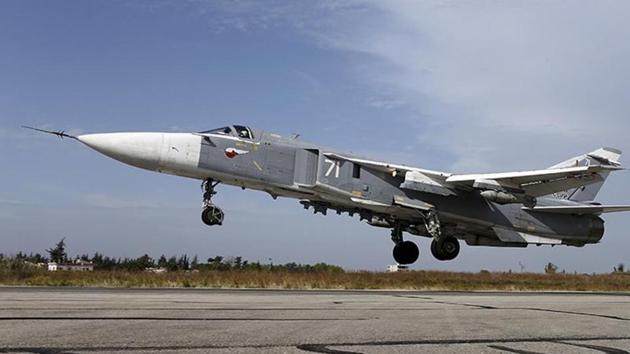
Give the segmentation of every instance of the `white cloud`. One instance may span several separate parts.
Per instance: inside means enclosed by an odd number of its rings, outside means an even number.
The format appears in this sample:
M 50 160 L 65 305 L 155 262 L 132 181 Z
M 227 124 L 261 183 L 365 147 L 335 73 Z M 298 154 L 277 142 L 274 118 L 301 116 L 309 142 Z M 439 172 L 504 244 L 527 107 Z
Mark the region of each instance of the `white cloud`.
M 335 14 L 336 21 L 314 32 L 318 40 L 331 47 L 356 53 L 358 78 L 370 85 L 396 91 L 402 101 L 417 112 L 418 144 L 430 144 L 451 153 L 456 159 L 451 168 L 458 170 L 505 168 L 554 162 L 546 156 L 549 151 L 559 149 L 559 154 L 549 154 L 556 159 L 609 142 L 625 145 L 625 134 L 630 126 L 628 93 L 630 89 L 630 43 L 625 39 L 630 27 L 624 14 L 630 9 L 624 2 L 609 7 L 598 3 L 536 2 L 380 2 L 373 2 L 369 10 L 349 10 Z
M 459 171 L 508 169 L 550 165 L 557 160 L 588 151 L 602 145 L 614 145 L 628 149 L 625 134 L 630 126 L 630 43 L 625 39 L 630 27 L 626 17 L 630 4 L 623 2 L 596 2 L 490 1 L 472 2 L 450 1 L 354 1 L 350 0 L 307 3 L 278 1 L 259 3 L 250 1 L 228 2 L 194 2 L 202 15 L 210 15 L 213 25 L 248 30 L 261 30 L 276 26 L 287 26 L 314 40 L 321 46 L 351 53 L 356 78 L 365 85 L 365 103 L 377 109 L 406 108 L 415 113 L 407 122 L 418 131 L 417 150 L 442 151 L 455 160 L 445 167 Z
M 17 205 L 23 205 L 28 204 L 23 201 L 15 199 L 4 198 L 0 197 L 0 204 Z
M 139 208 L 145 209 L 146 208 L 157 208 L 161 206 L 161 205 L 151 203 L 144 200 L 133 200 L 119 197 L 111 195 L 99 194 L 86 194 L 81 197 L 82 202 L 87 206 L 91 207 L 119 209 L 128 208 L 136 209 Z

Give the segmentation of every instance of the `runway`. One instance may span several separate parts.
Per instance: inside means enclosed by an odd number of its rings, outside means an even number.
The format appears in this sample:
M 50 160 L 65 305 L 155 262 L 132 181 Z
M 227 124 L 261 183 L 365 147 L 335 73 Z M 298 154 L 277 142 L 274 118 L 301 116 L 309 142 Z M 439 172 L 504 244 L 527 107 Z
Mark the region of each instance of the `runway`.
M 223 353 L 228 352 L 251 353 L 265 352 L 280 353 L 364 353 L 405 352 L 465 353 L 471 352 L 498 353 L 627 353 L 630 349 L 630 294 L 532 293 L 463 293 L 380 291 L 285 291 L 279 290 L 133 289 L 19 288 L 0 287 L 0 353 L 33 353 Z

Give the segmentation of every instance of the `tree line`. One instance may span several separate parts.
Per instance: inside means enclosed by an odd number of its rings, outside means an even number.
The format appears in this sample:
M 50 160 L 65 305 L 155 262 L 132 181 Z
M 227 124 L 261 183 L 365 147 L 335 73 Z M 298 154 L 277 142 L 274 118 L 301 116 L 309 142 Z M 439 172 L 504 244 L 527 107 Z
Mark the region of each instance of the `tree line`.
M 95 270 L 114 271 L 141 271 L 162 269 L 168 271 L 220 271 L 253 270 L 309 272 L 330 272 L 339 273 L 344 271 L 341 267 L 324 263 L 319 263 L 312 265 L 292 262 L 283 264 L 261 263 L 259 261 L 253 262 L 248 261 L 239 256 L 235 257 L 229 257 L 217 256 L 202 260 L 196 255 L 192 257 L 187 255 L 173 256 L 162 255 L 156 259 L 147 254 L 134 258 L 125 257 L 121 258 L 107 256 L 98 252 L 91 256 L 84 254 L 70 258 L 67 253 L 65 239 L 61 239 L 53 248 L 46 249 L 47 255 L 20 252 L 13 256 L 7 256 L 0 253 L 0 267 L 7 269 L 12 268 L 17 269 L 26 264 L 36 265 L 50 262 L 63 263 L 89 262 L 93 264 Z

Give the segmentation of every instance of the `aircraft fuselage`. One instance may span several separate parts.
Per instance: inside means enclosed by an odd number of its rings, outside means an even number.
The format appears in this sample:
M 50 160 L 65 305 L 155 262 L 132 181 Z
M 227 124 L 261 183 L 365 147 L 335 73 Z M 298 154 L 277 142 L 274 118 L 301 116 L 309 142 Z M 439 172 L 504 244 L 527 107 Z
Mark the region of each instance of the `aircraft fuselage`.
M 83 135 L 78 137 L 80 141 L 106 155 L 125 163 L 149 170 L 203 180 L 212 180 L 244 188 L 265 191 L 275 197 L 300 198 L 305 206 L 324 213 L 329 210 L 359 215 L 373 225 L 390 228 L 397 222 L 406 231 L 416 235 L 429 236 L 421 211 L 424 204 L 434 206 L 445 231 L 473 245 L 524 247 L 528 244 L 565 244 L 579 246 L 600 241 L 604 229 L 602 219 L 591 215 L 545 214 L 528 210 L 521 204 L 497 204 L 481 197 L 478 191 L 466 191 L 447 196 L 401 188 L 405 177 L 369 168 L 348 161 L 331 158 L 329 154 L 337 151 L 298 140 L 260 131 L 250 132 L 246 138 L 219 133 L 116 133 Z M 563 201 L 539 198 L 539 205 L 555 205 Z M 520 233 L 527 234 L 529 238 L 524 243 Z M 540 237 L 540 242 L 536 242 L 534 236 Z

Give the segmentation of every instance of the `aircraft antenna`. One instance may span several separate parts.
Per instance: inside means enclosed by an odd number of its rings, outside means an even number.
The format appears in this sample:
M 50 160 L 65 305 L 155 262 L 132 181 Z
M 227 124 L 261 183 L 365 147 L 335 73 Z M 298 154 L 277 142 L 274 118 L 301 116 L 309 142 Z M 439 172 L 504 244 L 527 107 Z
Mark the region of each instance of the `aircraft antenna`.
M 55 135 L 62 139 L 65 138 L 69 138 L 77 140 L 79 139 L 75 136 L 68 134 L 64 131 L 63 130 L 59 131 L 51 131 L 22 125 L 21 127 L 23 128 L 37 131 L 50 134 Z

